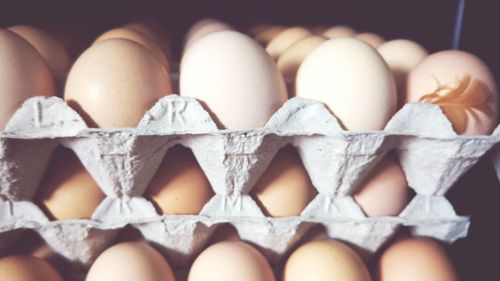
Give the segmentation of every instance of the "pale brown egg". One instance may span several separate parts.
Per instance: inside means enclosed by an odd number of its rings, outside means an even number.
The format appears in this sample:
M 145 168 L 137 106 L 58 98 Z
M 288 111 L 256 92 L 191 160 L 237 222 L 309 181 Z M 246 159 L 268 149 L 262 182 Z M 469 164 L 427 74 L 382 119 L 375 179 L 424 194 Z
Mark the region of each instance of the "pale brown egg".
M 322 33 L 322 35 L 330 39 L 340 38 L 345 37 L 351 37 L 355 35 L 356 34 L 355 30 L 347 26 L 342 25 L 338 25 L 327 29 Z
M 285 264 L 282 275 L 282 281 L 302 281 L 306 280 L 325 281 L 335 280 L 350 281 L 372 281 L 368 269 L 360 257 L 351 249 L 343 243 L 333 240 L 317 240 L 305 244 L 301 246 L 290 255 Z
M 233 30 L 233 27 L 221 21 L 214 19 L 207 18 L 199 21 L 192 25 L 186 34 L 184 42 L 184 52 L 195 42 L 207 35 L 217 32 L 222 31 L 226 31 Z
M 90 47 L 75 62 L 68 76 L 66 84 L 64 97 L 67 103 L 81 115 L 90 127 L 111 128 L 136 127 L 145 113 L 162 97 L 172 92 L 170 79 L 166 70 L 155 56 L 141 44 L 125 39 L 112 39 L 103 41 Z
M 378 264 L 377 271 L 377 281 L 427 281 L 431 280 L 448 281 L 458 281 L 459 279 L 455 270 L 445 251 L 440 247 L 438 243 L 430 239 L 422 238 L 412 238 L 395 242 L 383 253 Z
M 31 44 L 20 36 L 9 30 L 0 29 L 0 101 L 0 131 L 3 131 L 7 123 L 15 112 L 22 104 L 26 99 L 36 96 L 51 96 L 56 94 L 56 84 L 52 73 L 47 64 L 41 56 Z
M 195 260 L 189 272 L 188 281 L 258 281 L 276 281 L 272 269 L 267 261 L 258 250 L 243 242 L 226 241 L 218 243 L 211 246 L 204 250 Z
M 72 62 L 68 53 L 61 43 L 49 33 L 36 27 L 21 25 L 8 27 L 8 30 L 13 31 L 33 45 L 33 46 L 40 54 L 47 63 L 53 74 L 57 77 L 65 77 L 71 66 Z
M 302 211 L 314 197 L 317 193 L 304 167 L 298 154 L 293 147 L 288 146 L 278 151 L 266 170 L 252 190 L 251 193 L 264 213 L 269 216 L 275 217 L 284 216 L 298 216 Z
M 361 207 L 364 212 L 367 216 L 397 216 L 406 206 L 408 202 L 410 194 L 410 190 L 406 181 L 405 175 L 398 162 L 392 154 L 385 156 L 369 173 L 360 185 L 353 196 L 355 200 Z
M 26 255 L 20 255 L 16 256 L 8 256 L 0 259 L 0 277 L 2 281 L 64 281 L 60 274 L 47 262 L 40 258 Z
M 171 268 L 167 261 L 152 247 L 146 243 L 142 242 L 126 242 L 117 244 L 109 248 L 102 253 L 98 257 L 92 265 L 85 280 L 88 281 L 107 281 L 111 280 L 130 281 L 176 281 L 175 277 Z
M 166 28 L 162 25 L 154 21 L 146 20 L 142 21 L 139 21 L 127 24 L 123 28 L 139 32 L 147 36 L 158 44 L 163 51 L 167 58 L 168 59 L 172 59 L 172 51 L 170 47 L 170 36 L 169 36 Z
M 269 42 L 273 39 L 284 30 L 286 29 L 285 27 L 281 26 L 269 26 L 269 27 L 262 30 L 255 34 L 254 37 L 256 41 L 265 46 L 269 44 Z
M 326 41 L 326 38 L 319 36 L 311 36 L 300 40 L 294 43 L 284 51 L 278 59 L 276 63 L 278 68 L 282 74 L 285 78 L 290 78 L 294 80 L 297 71 L 300 65 L 305 58 L 318 46 L 322 43 Z
M 59 147 L 55 151 L 43 177 L 42 181 L 36 194 L 35 199 L 48 215 L 52 219 L 62 220 L 63 219 L 90 219 L 96 208 L 101 203 L 105 196 L 102 191 L 91 176 L 83 166 L 75 154 L 70 150 L 65 148 Z
M 361 40 L 375 48 L 377 48 L 382 45 L 385 41 L 385 39 L 378 35 L 373 33 L 369 33 L 368 32 L 364 33 L 360 33 L 355 35 L 354 37 L 360 40 Z
M 102 34 L 95 40 L 93 44 L 96 44 L 103 41 L 113 39 L 127 39 L 133 41 L 142 45 L 152 52 L 156 57 L 165 67 L 168 72 L 169 68 L 169 63 L 167 58 L 165 54 L 156 41 L 155 41 L 146 35 L 140 32 L 125 28 L 116 28 L 108 31 Z
M 181 146 L 175 146 L 169 150 L 145 193 L 145 197 L 150 199 L 157 207 L 162 214 L 175 214 L 179 215 L 192 214 L 198 214 L 202 208 L 214 194 L 213 190 L 207 178 L 190 150 Z
M 308 37 L 312 35 L 308 30 L 302 27 L 292 27 L 286 29 L 282 31 L 271 40 L 266 46 L 266 50 L 273 59 L 276 60 L 278 59 L 280 55 L 284 53 L 286 49 L 296 42 L 304 38 Z
M 458 134 L 475 135 L 486 135 L 491 133 L 498 123 L 498 111 L 497 107 L 498 99 L 498 90 L 493 76 L 486 64 L 477 57 L 467 52 L 455 50 L 448 50 L 432 54 L 419 63 L 408 75 L 407 81 L 406 102 L 416 101 L 438 105 L 450 121 L 454 129 Z
M 284 81 L 274 62 L 260 45 L 248 36 L 234 31 L 220 31 L 206 36 L 191 46 L 182 59 L 182 65 L 180 73 L 180 95 L 197 98 L 212 115 L 219 128 L 234 129 L 247 129 L 263 127 L 273 114 L 288 98 Z

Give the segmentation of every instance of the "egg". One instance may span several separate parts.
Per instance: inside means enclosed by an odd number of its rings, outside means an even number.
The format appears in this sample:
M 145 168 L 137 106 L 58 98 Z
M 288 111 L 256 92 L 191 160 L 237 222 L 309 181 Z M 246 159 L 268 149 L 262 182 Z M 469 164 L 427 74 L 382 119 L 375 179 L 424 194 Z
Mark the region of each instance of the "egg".
M 353 29 L 347 26 L 342 25 L 338 25 L 327 29 L 322 33 L 323 36 L 330 39 L 346 37 L 351 37 L 355 35 L 357 33 Z
M 211 246 L 206 249 L 196 258 L 189 271 L 188 281 L 232 281 L 236 280 L 241 281 L 274 281 L 275 279 L 270 265 L 260 252 L 244 242 L 231 241 L 217 243 Z
M 192 25 L 190 29 L 187 31 L 184 42 L 184 52 L 195 42 L 207 35 L 217 32 L 222 31 L 229 31 L 234 29 L 229 25 L 221 21 L 214 19 L 207 18 L 199 21 Z
M 281 54 L 283 54 L 287 48 L 291 46 L 294 43 L 304 38 L 308 37 L 312 35 L 307 29 L 300 27 L 292 27 L 286 29 L 282 31 L 271 40 L 266 46 L 266 50 L 274 60 L 277 60 Z
M 398 162 L 392 154 L 388 154 L 370 172 L 359 186 L 353 196 L 355 200 L 361 207 L 364 212 L 367 216 L 397 216 L 406 206 L 409 200 L 410 192 L 406 180 L 405 175 Z
M 491 133 L 498 124 L 498 96 L 497 87 L 493 76 L 486 64 L 477 57 L 467 52 L 455 50 L 448 50 L 432 54 L 419 63 L 408 75 L 407 82 L 406 101 L 416 101 L 438 105 L 450 121 L 454 129 L 458 134 L 473 135 L 486 135 Z
M 355 35 L 354 37 L 360 40 L 361 40 L 375 48 L 377 48 L 382 45 L 385 41 L 385 39 L 378 35 L 373 33 L 367 33 L 360 33 Z
M 2 281 L 64 281 L 60 274 L 47 262 L 40 258 L 24 255 L 19 255 L 15 256 L 9 256 L 0 258 L 0 274 Z
M 182 67 L 180 73 L 180 95 L 197 98 L 204 106 L 221 129 L 249 129 L 263 127 L 272 115 L 287 99 L 287 94 L 284 80 L 273 61 L 261 46 L 248 36 L 234 31 L 222 31 L 206 36 L 191 46 L 182 59 Z
M 156 22 L 148 20 L 140 21 L 130 23 L 123 26 L 123 28 L 144 34 L 145 35 L 157 43 L 160 47 L 167 58 L 172 58 L 172 51 L 169 45 L 169 37 L 166 29 L 160 24 Z
M 366 266 L 360 257 L 351 249 L 343 243 L 333 240 L 315 240 L 301 246 L 293 252 L 287 260 L 284 267 L 283 272 L 282 281 L 301 281 L 305 280 L 324 281 L 338 280 L 347 281 L 371 281 L 370 275 Z
M 18 25 L 7 28 L 11 31 L 22 37 L 33 45 L 33 46 L 40 54 L 47 63 L 53 74 L 57 77 L 65 77 L 71 66 L 72 62 L 68 53 L 62 44 L 57 39 L 47 32 L 35 27 L 22 25 Z
M 48 215 L 52 219 L 90 219 L 96 208 L 101 203 L 105 196 L 103 192 L 72 151 L 63 147 L 59 147 L 54 152 L 35 196 L 36 201 Z
M 76 61 L 70 71 L 65 87 L 64 97 L 67 103 L 81 115 L 90 127 L 111 128 L 136 127 L 145 113 L 162 97 L 172 92 L 170 79 L 166 70 L 154 55 L 139 43 L 124 39 L 112 39 L 100 42 L 87 49 Z
M 396 107 L 396 95 L 394 81 L 387 65 L 375 49 L 360 40 L 351 38 L 330 39 L 316 47 L 303 62 L 299 68 L 295 82 L 296 86 L 295 90 L 296 96 L 316 100 L 323 102 L 338 119 L 345 129 L 353 131 L 374 130 L 382 130 L 395 111 Z
M 318 46 L 327 40 L 323 37 L 319 36 L 311 36 L 300 40 L 294 43 L 284 51 L 282 55 L 278 59 L 276 64 L 279 70 L 284 77 L 289 77 L 294 79 L 297 71 L 300 65 L 305 58 Z
M 169 69 L 169 64 L 166 55 L 157 43 L 157 42 L 152 39 L 146 35 L 140 32 L 125 28 L 116 28 L 105 32 L 98 37 L 94 42 L 94 44 L 107 40 L 112 39 L 127 39 L 133 41 L 142 45 L 152 52 L 155 56 L 168 71 Z
M 164 258 L 153 248 L 143 241 L 137 242 L 126 242 L 117 244 L 109 248 L 99 255 L 90 268 L 85 281 L 107 281 L 111 280 L 130 281 L 175 281 L 176 279 L 170 266 Z
M 412 238 L 395 242 L 394 244 L 390 245 L 388 249 L 383 252 L 377 266 L 378 281 L 427 281 L 431 280 L 448 281 L 458 281 L 459 279 L 455 270 L 445 251 L 440 247 L 438 243 L 430 239 L 424 238 Z
M 36 96 L 51 96 L 56 94 L 56 84 L 52 73 L 47 64 L 41 56 L 31 44 L 20 36 L 9 30 L 0 29 L 0 100 L 3 100 L 0 104 L 0 131 L 3 131 L 10 118 L 26 99 Z
M 265 46 L 266 45 L 286 28 L 282 26 L 268 26 L 270 27 L 266 28 L 255 34 L 254 39 L 258 42 Z
M 175 146 L 169 150 L 145 193 L 145 197 L 150 199 L 158 207 L 162 214 L 176 214 L 180 215 L 191 214 L 198 214 L 206 203 L 214 194 L 213 190 L 207 178 L 190 150 L 181 146 Z
M 287 216 L 298 216 L 302 211 L 314 197 L 317 193 L 304 167 L 298 154 L 293 147 L 287 145 L 284 149 L 279 150 L 264 173 L 253 188 L 251 193 L 265 214 L 272 217 Z

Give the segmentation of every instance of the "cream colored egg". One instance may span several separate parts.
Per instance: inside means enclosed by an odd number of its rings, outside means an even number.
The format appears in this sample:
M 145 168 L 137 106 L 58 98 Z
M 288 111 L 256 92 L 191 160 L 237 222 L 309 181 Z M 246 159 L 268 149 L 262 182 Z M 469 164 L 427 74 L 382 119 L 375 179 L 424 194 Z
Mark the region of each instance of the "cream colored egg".
M 407 81 L 406 102 L 417 101 L 438 105 L 451 122 L 456 132 L 460 134 L 473 135 L 486 135 L 491 133 L 498 124 L 498 90 L 493 76 L 487 65 L 477 57 L 467 52 L 455 50 L 449 50 L 432 54 L 419 63 L 408 75 Z
M 176 214 L 180 215 L 189 214 L 198 214 L 202 208 L 214 194 L 210 184 L 202 169 L 197 162 L 192 152 L 187 148 L 176 146 L 169 150 L 145 193 L 145 197 L 153 201 L 160 210 L 162 214 Z
M 68 149 L 60 147 L 56 149 L 43 177 L 42 181 L 35 197 L 39 204 L 44 209 L 51 219 L 61 220 L 64 219 L 90 219 L 96 208 L 101 203 L 105 196 L 95 181 L 81 163 L 75 154 Z
M 234 31 L 223 31 L 206 36 L 191 46 L 182 59 L 182 66 L 180 74 L 180 95 L 197 98 L 212 115 L 220 128 L 233 129 L 247 129 L 263 127 L 272 115 L 287 99 L 287 94 L 284 80 L 273 61 L 261 46 L 248 36 Z
M 351 37 L 355 35 L 356 34 L 355 30 L 347 26 L 342 25 L 338 25 L 327 29 L 321 34 L 324 36 L 330 39 L 346 37 Z
M 317 240 L 304 244 L 292 253 L 286 262 L 283 271 L 282 281 L 302 281 L 306 280 L 315 281 L 329 281 L 333 280 L 352 281 L 372 281 L 368 269 L 362 260 L 352 249 L 340 242 L 333 240 Z
M 271 40 L 266 46 L 266 50 L 273 59 L 276 60 L 278 59 L 280 55 L 284 53 L 286 49 L 296 42 L 304 38 L 308 37 L 312 35 L 308 30 L 302 27 L 292 27 L 286 29 L 282 31 Z
M 284 149 L 279 150 L 264 173 L 253 188 L 251 193 L 265 214 L 272 217 L 287 216 L 298 216 L 302 211 L 314 197 L 317 193 L 304 167 L 298 154 L 293 147 L 287 145 Z
M 448 281 L 458 281 L 459 279 L 450 259 L 447 256 L 445 251 L 435 241 L 424 238 L 412 238 L 399 241 L 391 245 L 382 255 L 378 264 L 378 281 L 427 281 L 431 280 Z
M 296 73 L 300 65 L 305 58 L 318 46 L 327 40 L 323 37 L 319 36 L 311 36 L 300 40 L 296 42 L 286 49 L 282 55 L 278 58 L 277 62 L 277 66 L 281 73 L 285 77 L 295 78 Z
M 265 258 L 255 249 L 249 245 L 243 242 L 227 241 L 215 244 L 204 250 L 195 260 L 189 272 L 188 281 L 258 281 L 274 281 L 275 279 L 271 267 Z
M 233 27 L 221 21 L 214 19 L 208 18 L 199 21 L 192 25 L 186 34 L 184 42 L 184 52 L 195 42 L 207 35 L 217 32 L 222 31 L 228 31 L 233 30 Z
M 396 95 L 394 81 L 387 65 L 377 51 L 367 44 L 357 39 L 349 38 L 340 38 L 326 41 L 313 50 L 306 58 L 298 69 L 296 80 L 296 96 L 320 101 L 324 103 L 339 120 L 345 129 L 354 131 L 371 130 L 382 130 L 396 110 Z
M 108 31 L 102 34 L 95 40 L 93 44 L 96 44 L 103 41 L 113 39 L 127 39 L 133 41 L 142 45 L 152 52 L 161 63 L 166 67 L 167 71 L 169 70 L 169 64 L 166 55 L 157 43 L 157 42 L 140 32 L 125 28 L 116 28 Z
M 360 40 L 361 40 L 375 48 L 377 48 L 382 45 L 385 41 L 385 39 L 377 34 L 371 33 L 365 32 L 367 33 L 360 33 L 355 35 L 354 37 Z
M 128 281 L 176 281 L 175 277 L 171 268 L 167 261 L 153 248 L 145 242 L 140 241 L 138 242 L 126 242 L 117 244 L 109 248 L 102 253 L 98 257 L 92 265 L 85 280 L 88 281 L 109 281 L 113 280 Z
M 10 30 L 0 29 L 0 122 L 0 131 L 3 131 L 7 123 L 15 112 L 22 104 L 26 99 L 36 96 L 51 96 L 56 94 L 56 86 L 53 75 L 47 64 L 41 56 L 31 44 L 20 36 Z
M 0 258 L 0 279 L 4 281 L 64 281 L 60 274 L 47 262 L 40 258 L 30 256 L 19 255 L 15 256 L 9 256 Z
M 170 80 L 166 70 L 154 55 L 139 43 L 124 39 L 111 39 L 99 43 L 92 46 L 83 53 L 74 64 L 68 76 L 66 84 L 64 97 L 67 103 L 81 115 L 90 127 L 110 128 L 136 127 L 143 116 L 160 98 L 172 92 Z
M 353 197 L 367 216 L 397 216 L 406 206 L 409 200 L 410 192 L 406 180 L 405 175 L 399 164 L 393 155 L 386 155 L 369 173 L 366 179 L 360 184 Z
M 70 69 L 72 62 L 68 53 L 62 44 L 54 37 L 46 31 L 30 26 L 18 25 L 7 28 L 22 37 L 33 45 L 47 63 L 53 74 L 57 77 L 64 77 Z

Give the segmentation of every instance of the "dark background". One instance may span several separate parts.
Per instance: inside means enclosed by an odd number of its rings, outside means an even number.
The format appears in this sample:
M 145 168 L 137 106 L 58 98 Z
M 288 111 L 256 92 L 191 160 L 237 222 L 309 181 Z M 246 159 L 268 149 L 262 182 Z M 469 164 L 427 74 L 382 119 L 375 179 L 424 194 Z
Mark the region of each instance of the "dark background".
M 242 30 L 255 23 L 262 22 L 287 25 L 327 25 L 346 24 L 360 31 L 368 31 L 378 33 L 387 39 L 404 38 L 412 39 L 422 44 L 431 52 L 450 48 L 451 44 L 457 1 L 446 0 L 436 1 L 333 1 L 264 1 L 100 1 L 104 3 L 85 1 L 39 1 L 18 1 L 14 4 L 7 1 L 0 1 L 0 27 L 6 27 L 17 24 L 43 25 L 49 23 L 67 23 L 79 37 L 89 42 L 98 34 L 106 29 L 138 19 L 145 18 L 154 19 L 169 29 L 171 44 L 178 56 L 184 32 L 194 21 L 208 16 L 222 19 Z M 473 216 L 469 237 L 458 242 L 449 247 L 451 253 L 463 280 L 498 280 L 498 271 L 500 260 L 497 256 L 500 252 L 500 186 L 488 158 L 483 160 L 460 179 L 448 195 L 459 214 Z M 492 68 L 498 84 L 500 76 L 500 49 L 497 42 L 500 38 L 500 10 L 494 7 L 496 1 L 469 0 L 466 5 L 461 48 L 482 58 Z

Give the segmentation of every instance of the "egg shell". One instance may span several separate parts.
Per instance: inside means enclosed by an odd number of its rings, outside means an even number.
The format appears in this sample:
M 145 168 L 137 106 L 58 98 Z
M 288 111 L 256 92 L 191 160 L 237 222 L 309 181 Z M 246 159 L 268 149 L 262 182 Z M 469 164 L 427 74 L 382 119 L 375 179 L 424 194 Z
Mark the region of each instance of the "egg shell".
M 377 34 L 371 33 L 365 32 L 367 33 L 360 33 L 355 35 L 354 37 L 360 40 L 361 40 L 375 48 L 377 48 L 382 45 L 385 41 L 385 39 Z
M 398 39 L 394 40 L 388 41 L 381 45 L 377 50 L 388 65 L 394 77 L 396 84 L 398 96 L 398 109 L 404 104 L 406 97 L 406 79 L 407 73 L 411 70 L 420 62 L 428 56 L 428 53 L 424 47 L 413 41 L 404 39 Z
M 303 60 L 318 46 L 327 40 L 323 37 L 319 36 L 311 36 L 300 40 L 296 42 L 286 49 L 282 55 L 278 58 L 277 62 L 277 66 L 280 71 L 284 77 L 289 77 L 294 78 L 299 67 Z
M 124 39 L 114 39 L 101 42 L 90 47 L 77 60 L 70 71 L 66 84 L 64 97 L 67 103 L 81 115 L 89 126 L 94 127 L 107 128 L 136 127 L 143 116 L 161 97 L 172 92 L 170 79 L 166 70 L 152 53 L 138 43 Z
M 442 97 L 448 95 L 447 99 L 440 102 L 436 100 L 432 103 L 438 104 L 450 121 L 457 133 L 469 135 L 481 135 L 490 134 L 498 123 L 498 90 L 493 76 L 486 64 L 477 57 L 467 52 L 456 50 L 448 50 L 432 54 L 419 63 L 408 75 L 407 81 L 406 102 L 420 101 L 424 95 L 433 93 L 438 89 L 438 85 L 449 87 L 436 93 Z M 455 95 L 450 96 L 451 92 Z
M 284 149 L 279 150 L 261 177 L 252 190 L 253 196 L 266 215 L 274 217 L 285 216 L 298 216 L 302 211 L 314 197 L 317 193 L 304 167 L 298 154 L 293 147 L 287 145 Z
M 0 259 L 0 275 L 2 280 L 9 281 L 64 281 L 60 274 L 47 262 L 42 259 L 31 256 L 19 255 L 17 256 L 9 256 Z
M 206 203 L 214 194 L 213 190 L 207 178 L 190 150 L 179 145 L 169 149 L 169 150 L 146 191 L 145 196 L 155 203 L 160 210 L 162 214 L 198 214 Z
M 398 162 L 393 155 L 386 155 L 369 173 L 368 175 L 359 186 L 353 197 L 360 206 L 366 215 L 371 217 L 376 216 L 397 216 L 406 206 L 408 202 L 410 192 L 406 180 L 405 175 Z
M 138 242 L 126 242 L 117 244 L 104 251 L 96 260 L 92 265 L 86 277 L 86 281 L 105 281 L 109 280 L 132 281 L 175 281 L 176 279 L 170 266 L 164 258 L 153 248 L 145 242 L 140 241 Z
M 112 39 L 127 39 L 133 41 L 142 45 L 154 54 L 166 68 L 168 72 L 169 68 L 169 64 L 166 55 L 154 39 L 151 39 L 146 35 L 140 32 L 125 28 L 116 28 L 108 31 L 102 34 L 95 40 L 93 44 Z
M 342 25 L 338 25 L 327 29 L 322 33 L 322 35 L 330 39 L 346 37 L 351 37 L 355 35 L 356 34 L 355 30 L 347 26 Z
M 187 32 L 185 37 L 184 44 L 184 52 L 195 42 L 207 35 L 217 32 L 222 31 L 228 31 L 233 30 L 233 27 L 221 21 L 215 19 L 207 18 L 208 19 L 203 19 L 193 24 Z
M 294 43 L 304 38 L 308 37 L 312 35 L 308 30 L 302 27 L 292 27 L 286 29 L 282 31 L 271 40 L 266 46 L 266 50 L 270 55 L 273 59 L 277 60 L 281 54 L 283 54 L 287 48 L 291 46 Z
M 396 95 L 394 81 L 387 65 L 377 51 L 367 44 L 357 39 L 351 38 L 340 38 L 326 41 L 313 50 L 306 58 L 298 69 L 296 80 L 296 95 L 300 97 L 317 100 L 323 102 L 339 120 L 346 129 L 354 131 L 371 130 L 382 130 L 396 110 Z
M 262 281 L 274 281 L 275 277 L 269 264 L 262 254 L 252 247 L 244 242 L 232 241 L 228 241 L 215 244 L 204 250 L 195 260 L 189 272 L 188 281 L 253 281 L 257 280 Z
M 0 100 L 3 100 L 0 104 L 0 131 L 2 131 L 9 120 L 14 113 L 22 104 L 27 99 L 34 96 L 53 96 L 56 92 L 56 87 L 53 75 L 47 64 L 41 56 L 31 44 L 20 36 L 9 30 L 0 29 Z
M 246 129 L 263 127 L 272 115 L 287 99 L 287 94 L 284 80 L 273 61 L 260 45 L 248 36 L 234 31 L 222 31 L 204 37 L 190 47 L 183 57 L 180 75 L 180 92 L 181 96 L 193 97 L 199 100 L 211 114 L 213 118 L 220 128 L 233 129 Z
M 172 51 L 169 45 L 169 41 L 170 42 L 167 30 L 161 25 L 153 21 L 144 21 L 140 21 L 127 24 L 122 28 L 124 28 L 138 32 L 139 32 L 147 36 L 158 44 L 168 59 L 172 59 Z
M 32 44 L 33 46 L 39 53 L 47 63 L 53 74 L 58 77 L 64 77 L 70 69 L 72 62 L 68 53 L 62 44 L 54 37 L 49 33 L 36 27 L 21 25 L 8 27 L 8 30 L 14 32 Z
M 316 281 L 338 280 L 347 281 L 371 281 L 370 275 L 366 266 L 362 260 L 352 249 L 340 242 L 333 240 L 315 240 L 301 246 L 292 253 L 286 262 L 283 270 L 282 281 L 301 281 L 305 280 Z
M 254 37 L 256 41 L 264 45 L 266 45 L 274 38 L 284 30 L 286 29 L 285 27 L 281 26 L 271 26 L 257 33 Z
M 42 181 L 35 197 L 39 204 L 45 211 L 50 218 L 59 220 L 68 219 L 90 219 L 95 210 L 105 197 L 105 195 L 74 153 L 66 148 L 59 147 L 55 151 L 44 175 Z
M 437 242 L 426 238 L 411 238 L 395 242 L 390 246 L 382 255 L 378 264 L 377 271 L 377 281 L 427 281 L 431 280 L 448 281 L 458 281 L 459 279 L 451 262 L 446 253 Z

